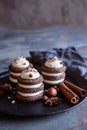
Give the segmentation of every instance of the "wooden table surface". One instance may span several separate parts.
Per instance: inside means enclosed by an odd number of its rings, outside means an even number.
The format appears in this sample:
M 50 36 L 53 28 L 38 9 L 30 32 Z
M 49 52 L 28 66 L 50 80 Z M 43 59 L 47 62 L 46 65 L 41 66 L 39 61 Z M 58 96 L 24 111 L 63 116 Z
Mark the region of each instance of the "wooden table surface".
M 0 28 L 0 73 L 6 71 L 8 68 L 9 63 L 10 65 L 11 60 L 19 56 L 29 56 L 29 51 L 32 50 L 42 50 L 52 48 L 65 48 L 70 46 L 74 46 L 77 49 L 81 56 L 85 58 L 87 64 L 87 28 L 83 28 L 63 27 L 53 27 L 51 28 L 47 28 L 43 29 L 26 31 L 24 30 L 9 30 L 2 28 Z M 38 117 L 18 117 L 8 116 L 4 114 L 0 113 L 0 130 L 45 130 L 78 130 L 87 130 L 87 98 L 86 98 L 83 103 L 79 106 L 69 111 L 58 114 L 46 116 Z

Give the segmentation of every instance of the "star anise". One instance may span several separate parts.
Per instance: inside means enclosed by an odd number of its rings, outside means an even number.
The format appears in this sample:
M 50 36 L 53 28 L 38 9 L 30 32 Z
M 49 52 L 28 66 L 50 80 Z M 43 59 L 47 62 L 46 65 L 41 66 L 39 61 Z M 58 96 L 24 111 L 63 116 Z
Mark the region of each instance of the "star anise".
M 46 106 L 47 105 L 53 106 L 51 105 L 53 104 L 50 98 L 48 98 L 45 102 Z
M 50 97 L 52 98 L 48 98 L 45 102 L 46 105 L 51 105 L 49 106 L 55 105 L 59 103 L 59 98 L 57 97 Z

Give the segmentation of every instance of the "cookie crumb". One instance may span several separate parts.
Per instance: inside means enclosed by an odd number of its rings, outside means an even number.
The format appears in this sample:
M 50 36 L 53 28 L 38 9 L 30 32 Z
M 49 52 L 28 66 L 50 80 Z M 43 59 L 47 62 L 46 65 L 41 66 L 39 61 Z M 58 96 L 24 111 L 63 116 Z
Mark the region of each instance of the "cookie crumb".
M 14 100 L 10 103 L 14 104 L 15 102 L 15 100 Z
M 10 95 L 8 98 L 9 99 L 11 99 Z

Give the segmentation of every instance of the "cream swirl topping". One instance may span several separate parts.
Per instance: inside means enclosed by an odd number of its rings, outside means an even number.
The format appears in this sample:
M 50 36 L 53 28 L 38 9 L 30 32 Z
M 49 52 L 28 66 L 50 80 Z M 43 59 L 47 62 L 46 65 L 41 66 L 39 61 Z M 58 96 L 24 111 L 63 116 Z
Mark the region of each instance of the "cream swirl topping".
M 29 61 L 25 59 L 27 58 L 22 57 L 18 57 L 18 58 L 12 61 L 12 66 L 18 68 L 25 68 L 29 66 Z
M 22 71 L 21 75 L 20 75 L 22 79 L 32 79 L 39 78 L 40 74 L 37 70 L 33 68 L 30 68 L 24 71 Z
M 47 60 L 45 63 L 45 66 L 51 68 L 59 68 L 63 67 L 63 63 L 64 62 L 60 61 L 56 56 L 52 58 Z

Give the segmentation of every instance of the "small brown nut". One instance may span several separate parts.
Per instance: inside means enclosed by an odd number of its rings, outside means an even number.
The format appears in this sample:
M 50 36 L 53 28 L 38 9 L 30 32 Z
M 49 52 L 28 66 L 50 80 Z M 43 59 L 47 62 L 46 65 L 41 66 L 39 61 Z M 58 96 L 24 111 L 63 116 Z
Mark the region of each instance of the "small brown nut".
M 57 96 L 57 91 L 55 87 L 51 87 L 49 88 L 48 89 L 48 95 L 51 96 Z
M 4 89 L 4 85 L 0 85 L 0 90 L 3 90 Z
M 0 96 L 3 95 L 3 91 L 1 89 L 0 92 Z
M 45 102 L 48 98 L 45 94 L 42 98 Z
M 34 76 L 30 73 L 29 76 L 30 77 Z
M 26 63 L 23 63 L 23 65 L 26 65 Z
M 11 87 L 11 85 L 9 84 L 4 84 L 3 87 L 5 90 L 9 90 Z
M 60 63 L 61 64 L 63 64 L 62 60 Z

